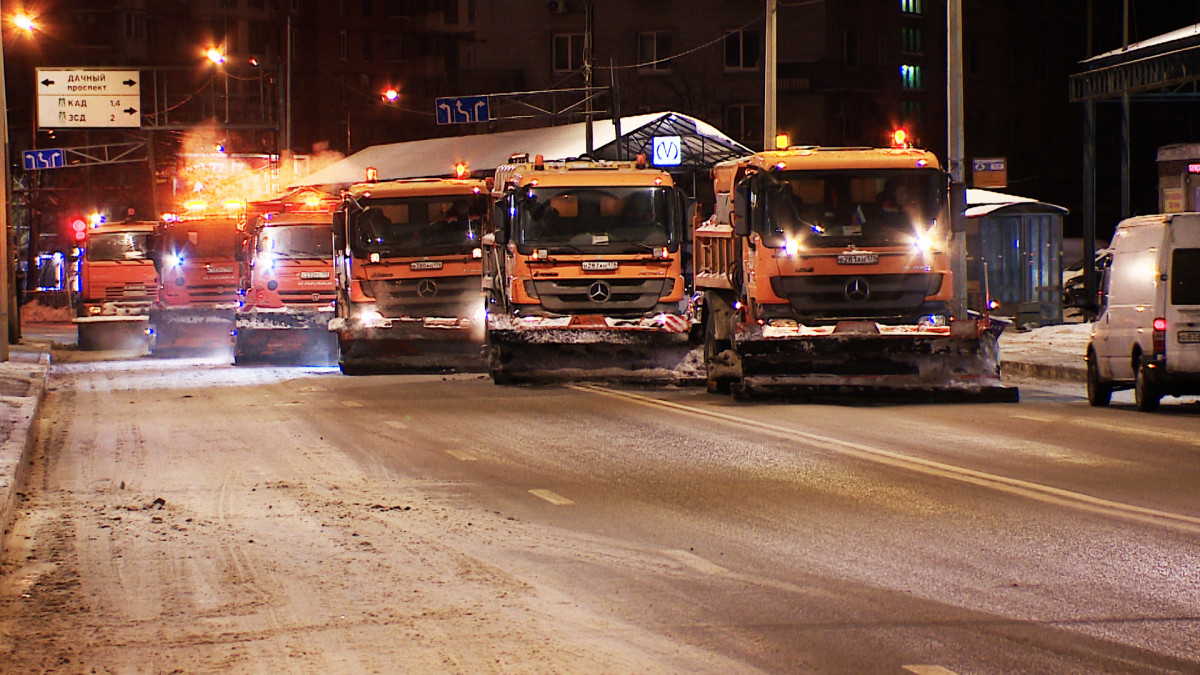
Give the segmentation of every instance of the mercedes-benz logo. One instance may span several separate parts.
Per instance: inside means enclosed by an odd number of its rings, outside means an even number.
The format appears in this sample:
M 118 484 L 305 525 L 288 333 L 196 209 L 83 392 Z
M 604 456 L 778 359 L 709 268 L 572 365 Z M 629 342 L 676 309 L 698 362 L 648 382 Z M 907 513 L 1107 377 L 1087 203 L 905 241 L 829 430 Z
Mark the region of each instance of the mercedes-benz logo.
M 429 279 L 423 279 L 417 283 L 417 292 L 420 297 L 425 298 L 429 298 L 435 296 L 437 293 L 437 286 L 435 282 Z
M 845 296 L 849 301 L 859 302 L 867 300 L 870 295 L 870 290 L 867 281 L 862 277 L 854 277 L 845 283 L 844 292 Z
M 320 300 L 320 294 L 314 292 L 312 295 L 312 301 L 315 302 L 319 302 Z
M 611 287 L 605 281 L 597 281 L 590 286 L 588 290 L 588 296 L 591 301 L 599 303 L 605 302 L 611 298 L 612 294 Z

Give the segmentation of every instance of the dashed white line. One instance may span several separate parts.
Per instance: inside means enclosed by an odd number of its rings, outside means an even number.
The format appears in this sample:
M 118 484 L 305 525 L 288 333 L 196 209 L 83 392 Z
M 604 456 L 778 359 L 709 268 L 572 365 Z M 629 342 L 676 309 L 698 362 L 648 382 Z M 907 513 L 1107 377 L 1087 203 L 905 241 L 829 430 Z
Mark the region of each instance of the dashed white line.
M 472 461 L 477 461 L 478 458 L 468 453 L 458 450 L 448 449 L 444 451 L 451 456 L 461 461 L 467 462 Z
M 663 552 L 666 556 L 676 561 L 693 570 L 704 574 L 715 575 L 727 574 L 728 570 L 688 551 L 676 549 L 668 549 Z
M 340 402 L 341 405 L 345 407 L 360 408 L 364 406 L 364 404 L 358 401 L 345 400 Z
M 552 504 L 560 506 L 571 505 L 575 504 L 575 502 L 567 498 L 557 494 L 550 490 L 544 489 L 533 489 L 528 491 L 531 494 Z
M 385 420 L 384 423 L 386 425 L 396 429 L 406 429 L 409 427 L 403 422 L 395 420 Z

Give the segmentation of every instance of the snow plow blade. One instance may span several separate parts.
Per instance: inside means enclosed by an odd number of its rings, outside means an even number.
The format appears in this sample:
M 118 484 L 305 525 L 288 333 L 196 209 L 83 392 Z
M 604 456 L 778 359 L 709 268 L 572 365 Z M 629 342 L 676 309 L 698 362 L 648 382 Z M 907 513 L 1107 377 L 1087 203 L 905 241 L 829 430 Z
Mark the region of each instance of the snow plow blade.
M 444 319 L 444 327 L 435 320 L 420 322 L 394 321 L 392 325 L 384 327 L 349 330 L 337 319 L 330 323 L 340 348 L 338 365 L 345 375 L 408 373 L 482 372 L 486 366 L 482 341 L 478 334 L 478 329 L 451 325 L 457 319 Z
M 769 336 L 759 325 L 740 333 L 735 343 L 737 360 L 717 358 L 718 363 L 740 363 L 740 373 L 733 373 L 731 389 L 734 396 L 779 395 L 802 396 L 852 396 L 875 400 L 915 400 L 1016 402 L 1020 391 L 1000 383 L 997 331 L 986 327 L 978 332 L 972 324 L 953 334 L 947 328 L 942 332 L 877 326 L 872 322 L 850 322 L 854 324 L 823 335 L 791 336 Z
M 74 319 L 77 329 L 77 344 L 82 351 L 131 351 L 143 355 L 149 352 L 150 338 L 148 331 L 148 317 L 144 315 L 82 317 Z
M 258 363 L 315 366 L 331 366 L 337 364 L 338 348 L 336 336 L 328 330 L 329 313 L 312 312 L 306 313 L 282 312 L 270 312 L 258 310 L 253 312 L 240 312 L 236 314 L 234 325 L 234 364 L 239 365 Z
M 173 310 L 175 311 L 152 310 L 149 319 L 151 327 L 151 353 L 156 356 L 172 356 L 231 355 L 232 349 L 230 338 L 234 323 L 234 309 L 224 308 Z
M 689 343 L 687 333 L 631 330 L 551 329 L 489 331 L 488 360 L 489 373 L 496 384 L 597 380 L 643 383 L 666 383 L 697 384 L 703 380 L 702 352 Z

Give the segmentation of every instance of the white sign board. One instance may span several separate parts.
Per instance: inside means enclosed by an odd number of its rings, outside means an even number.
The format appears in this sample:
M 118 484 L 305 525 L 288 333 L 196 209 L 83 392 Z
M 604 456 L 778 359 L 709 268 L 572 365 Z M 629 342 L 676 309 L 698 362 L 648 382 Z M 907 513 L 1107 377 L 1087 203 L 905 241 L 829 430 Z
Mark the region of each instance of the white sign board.
M 38 127 L 46 128 L 141 127 L 140 72 L 135 70 L 110 70 L 75 68 L 37 68 L 36 73 L 36 85 L 38 105 Z
M 682 155 L 681 146 L 681 137 L 677 136 L 657 136 L 652 138 L 652 164 L 656 166 L 676 166 L 681 164 Z

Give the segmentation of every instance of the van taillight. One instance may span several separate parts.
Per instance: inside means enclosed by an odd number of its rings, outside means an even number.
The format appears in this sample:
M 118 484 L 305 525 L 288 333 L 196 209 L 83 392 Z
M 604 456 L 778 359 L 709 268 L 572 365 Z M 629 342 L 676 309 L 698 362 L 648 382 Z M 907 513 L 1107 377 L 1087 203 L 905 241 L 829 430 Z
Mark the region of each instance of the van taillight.
M 1152 334 L 1152 347 L 1154 352 L 1158 354 L 1165 354 L 1165 345 L 1166 341 L 1165 336 L 1167 328 L 1167 322 L 1165 318 L 1155 318 L 1152 324 L 1153 331 Z

